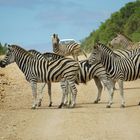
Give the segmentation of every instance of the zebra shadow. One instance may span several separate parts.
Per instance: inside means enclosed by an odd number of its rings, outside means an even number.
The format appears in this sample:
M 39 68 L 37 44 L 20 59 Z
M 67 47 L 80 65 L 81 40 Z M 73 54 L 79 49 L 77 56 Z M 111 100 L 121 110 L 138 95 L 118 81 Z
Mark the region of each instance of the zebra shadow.
M 52 107 L 44 106 L 43 106 L 36 108 L 37 110 L 41 109 L 44 110 L 42 109 L 53 110 L 59 110 L 63 109 L 61 110 L 70 109 L 83 108 L 83 106 L 75 104 L 77 105 L 73 108 L 71 107 L 66 107 L 58 108 L 58 105 L 53 105 Z
M 129 90 L 140 89 L 140 87 L 124 87 L 124 90 Z M 118 88 L 116 89 L 114 90 L 116 91 L 120 89 Z
M 140 105 L 138 104 L 134 104 L 132 105 L 126 105 L 125 109 L 126 108 L 131 108 L 136 107 L 140 107 Z
M 132 88 L 127 87 L 129 88 L 124 88 L 124 90 L 131 90 L 136 89 L 140 89 L 140 87 L 130 87 Z

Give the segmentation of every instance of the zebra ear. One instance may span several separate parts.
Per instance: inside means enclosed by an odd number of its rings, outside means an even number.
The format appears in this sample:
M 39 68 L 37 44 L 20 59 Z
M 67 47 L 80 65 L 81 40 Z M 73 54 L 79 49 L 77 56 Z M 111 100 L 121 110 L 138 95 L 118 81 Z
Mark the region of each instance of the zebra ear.
M 55 38 L 55 34 L 53 34 L 54 39 Z
M 9 45 L 8 43 L 8 47 L 11 47 L 10 43 Z
M 8 44 L 7 46 L 9 46 L 7 48 L 9 52 L 11 49 L 11 45 Z

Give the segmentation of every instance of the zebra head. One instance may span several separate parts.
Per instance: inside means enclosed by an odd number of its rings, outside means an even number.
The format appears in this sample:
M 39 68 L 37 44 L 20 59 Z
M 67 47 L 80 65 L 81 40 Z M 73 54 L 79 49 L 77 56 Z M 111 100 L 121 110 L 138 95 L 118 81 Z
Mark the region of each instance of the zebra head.
M 58 35 L 57 34 L 53 34 L 52 39 L 53 50 L 55 50 L 59 45 L 59 40 L 60 42 Z
M 100 51 L 101 47 L 100 48 L 101 44 L 102 43 L 96 43 L 93 47 L 92 51 L 88 59 L 88 61 L 89 65 L 93 65 L 92 64 L 100 61 L 101 59 L 101 49 Z
M 121 34 L 117 34 L 117 36 L 110 41 L 110 44 L 113 46 L 119 46 L 117 45 L 121 44 L 123 37 Z
M 13 49 L 11 45 L 8 45 L 8 49 L 6 54 L 4 58 L 4 60 L 3 58 L 0 62 L 0 67 L 4 68 L 6 66 L 9 64 L 13 63 L 14 61 L 15 63 L 15 58 L 13 53 Z

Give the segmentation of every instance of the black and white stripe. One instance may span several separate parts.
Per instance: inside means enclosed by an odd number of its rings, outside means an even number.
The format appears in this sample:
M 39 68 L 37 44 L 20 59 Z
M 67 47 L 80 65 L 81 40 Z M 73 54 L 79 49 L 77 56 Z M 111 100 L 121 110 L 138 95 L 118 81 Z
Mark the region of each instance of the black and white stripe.
M 40 60 L 45 58 L 46 60 L 50 61 L 59 59 L 64 58 L 64 56 L 55 54 L 55 53 L 46 52 L 42 54 L 41 53 L 37 51 L 32 49 L 33 50 L 28 50 L 28 52 L 29 52 L 39 59 L 40 59 Z M 41 106 L 41 104 L 43 96 L 43 89 L 45 88 L 46 84 L 48 85 L 48 89 L 49 101 L 49 107 L 53 106 L 52 105 L 52 101 L 51 90 L 51 83 L 49 80 L 47 83 L 43 84 L 43 85 L 40 91 L 40 95 L 39 99 L 38 106 Z
M 79 73 L 77 77 L 78 83 L 82 83 L 86 84 L 89 81 L 93 79 L 94 79 L 96 85 L 98 89 L 98 92 L 96 100 L 93 102 L 98 103 L 98 100 L 99 102 L 101 98 L 102 86 L 101 81 L 105 86 L 105 88 L 106 86 L 110 95 L 111 95 L 113 91 L 112 81 L 109 79 L 104 67 L 103 66 L 101 63 L 97 63 L 93 65 L 89 66 L 88 64 L 88 60 L 81 60 L 83 61 L 79 61 L 80 69 Z M 43 57 L 47 58 L 48 57 L 46 53 L 42 55 L 40 55 L 40 53 L 34 50 L 35 51 L 30 50 L 31 53 L 35 55 L 39 58 L 43 56 Z M 69 88 L 67 84 L 69 83 L 66 83 L 67 87 L 67 91 L 66 94 L 67 92 L 66 96 L 67 95 L 65 103 L 69 102 L 68 101 L 68 90 Z M 110 97 L 109 101 L 110 105 L 112 103 L 112 99 Z M 40 102 L 41 101 L 42 101 L 43 94 L 42 93 L 44 92 L 40 93 L 42 94 Z M 51 95 L 51 91 L 48 93 L 50 93 L 49 96 Z M 52 59 L 54 59 L 58 56 L 54 56 L 56 57 Z M 42 92 L 44 87 L 43 85 Z M 52 52 L 52 56 L 53 58 L 53 54 Z M 59 55 L 58 57 L 60 57 Z M 41 102 L 40 103 L 41 105 Z
M 75 80 L 76 80 L 79 69 L 79 65 L 75 60 L 68 58 L 62 58 L 58 60 L 50 61 L 45 60 L 47 59 L 39 59 L 27 51 L 20 47 L 16 45 L 9 45 L 8 51 L 4 59 L 0 61 L 0 67 L 4 67 L 9 64 L 15 62 L 24 74 L 26 78 L 26 80 L 30 82 L 31 84 L 34 101 L 32 108 L 36 108 L 37 104 L 37 83 L 40 82 L 46 82 L 44 83 L 51 82 L 60 82 L 61 80 L 61 87 L 63 92 L 62 103 L 61 101 L 60 107 L 63 105 L 64 101 L 65 94 L 66 90 L 65 81 L 67 81 L 72 90 L 73 98 L 72 107 L 74 107 L 76 102 L 76 98 L 77 90 L 75 84 Z
M 76 42 L 73 42 L 67 45 L 63 45 L 59 43 L 61 42 L 58 41 L 60 41 L 57 34 L 53 34 L 52 38 L 53 52 L 60 55 L 67 56 L 72 55 L 74 59 L 78 61 L 78 57 L 80 52 L 81 52 L 87 57 L 85 52 L 81 49 L 80 44 Z
M 123 81 L 132 81 L 138 79 L 140 76 L 140 53 L 136 54 L 138 55 L 133 55 L 133 57 L 129 58 L 122 58 L 115 54 L 111 49 L 107 47 L 103 44 L 99 43 L 97 43 L 94 47 L 93 51 L 90 56 L 89 59 L 89 64 L 93 64 L 94 62 L 99 61 L 102 63 L 105 68 L 107 72 L 113 80 L 117 80 L 119 84 L 121 97 L 122 97 L 122 105 L 120 106 L 124 107 L 126 105 L 124 105 L 125 103 L 123 91 Z
M 135 48 L 137 49 L 128 50 L 120 49 L 114 50 L 114 54 L 115 53 L 119 56 L 125 58 L 130 58 L 140 53 L 140 48 Z

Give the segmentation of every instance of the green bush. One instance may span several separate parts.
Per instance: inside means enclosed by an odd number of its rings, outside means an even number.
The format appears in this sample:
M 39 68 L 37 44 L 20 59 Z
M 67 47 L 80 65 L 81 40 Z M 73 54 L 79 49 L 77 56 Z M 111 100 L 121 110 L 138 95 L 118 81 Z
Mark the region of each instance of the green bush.
M 0 55 L 6 54 L 5 53 L 7 49 L 7 45 L 6 42 L 3 46 L 0 42 Z
M 82 45 L 81 45 L 86 51 L 90 51 L 94 43 L 99 40 L 101 42 L 105 44 L 106 44 L 112 40 L 116 35 L 116 33 L 123 33 L 129 37 L 135 42 L 136 42 L 140 41 L 140 0 L 136 0 L 138 1 L 128 3 L 118 11 L 112 14 L 110 18 L 108 19 L 103 23 L 101 23 L 100 27 L 96 30 L 90 33 L 90 35 L 81 41 Z

